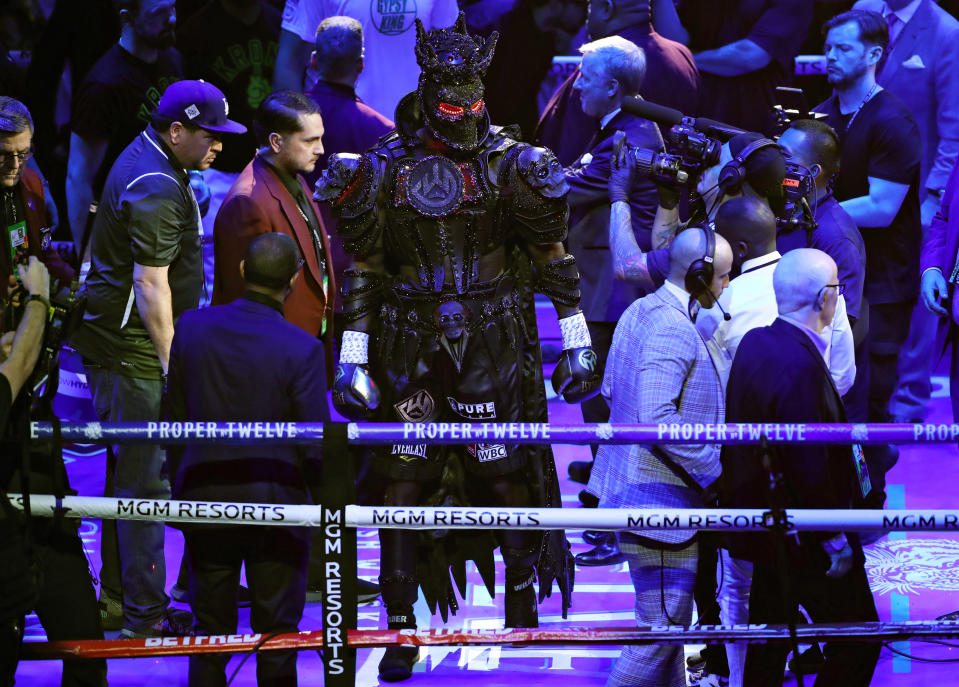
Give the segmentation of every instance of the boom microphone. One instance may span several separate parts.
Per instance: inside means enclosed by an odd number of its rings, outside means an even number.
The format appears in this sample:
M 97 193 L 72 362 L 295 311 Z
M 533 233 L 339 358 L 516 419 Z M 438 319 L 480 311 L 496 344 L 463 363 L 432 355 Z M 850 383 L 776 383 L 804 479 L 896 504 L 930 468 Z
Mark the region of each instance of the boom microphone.
M 623 99 L 621 106 L 623 110 L 632 115 L 658 123 L 671 126 L 683 123 L 685 116 L 678 110 L 649 102 L 639 97 L 631 96 Z M 725 141 L 745 131 L 731 125 L 711 119 L 701 117 L 696 119 L 691 118 L 693 129 Z

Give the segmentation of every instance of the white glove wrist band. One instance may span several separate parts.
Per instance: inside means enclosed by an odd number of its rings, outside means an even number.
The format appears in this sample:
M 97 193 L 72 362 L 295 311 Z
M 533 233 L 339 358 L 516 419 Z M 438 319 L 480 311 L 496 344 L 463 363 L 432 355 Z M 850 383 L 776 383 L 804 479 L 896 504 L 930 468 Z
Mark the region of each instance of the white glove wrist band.
M 351 364 L 368 364 L 368 351 L 369 337 L 368 333 L 351 330 L 345 330 L 343 333 L 339 362 Z
M 587 347 L 591 346 L 591 340 L 584 315 L 581 312 L 571 316 L 559 319 L 559 324 L 562 336 L 563 348 L 565 350 Z

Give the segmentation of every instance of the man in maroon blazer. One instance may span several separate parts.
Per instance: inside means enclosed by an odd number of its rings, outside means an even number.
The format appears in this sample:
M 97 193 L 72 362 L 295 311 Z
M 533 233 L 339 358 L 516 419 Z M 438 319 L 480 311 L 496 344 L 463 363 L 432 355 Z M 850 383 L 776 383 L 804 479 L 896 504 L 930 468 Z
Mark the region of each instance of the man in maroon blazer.
M 212 305 L 230 303 L 243 294 L 245 284 L 238 265 L 249 242 L 258 235 L 270 232 L 280 232 L 289 235 L 297 242 L 304 265 L 303 272 L 285 303 L 285 316 L 288 321 L 311 334 L 325 339 L 328 359 L 332 353 L 332 301 L 335 285 L 330 265 L 329 241 L 310 191 L 299 175 L 312 172 L 322 151 L 323 122 L 317 105 L 303 94 L 287 91 L 269 95 L 259 107 L 254 125 L 259 148 L 256 156 L 240 174 L 217 213 L 214 229 L 215 270 Z
M 920 260 L 921 278 L 920 297 L 926 307 L 940 318 L 934 351 L 937 358 L 943 351 L 947 341 L 952 341 L 952 354 L 950 370 L 950 387 L 954 417 L 959 418 L 959 344 L 957 335 L 959 319 L 959 304 L 957 300 L 956 285 L 959 280 L 959 163 L 953 167 L 943 192 L 940 208 L 932 220 L 921 248 Z

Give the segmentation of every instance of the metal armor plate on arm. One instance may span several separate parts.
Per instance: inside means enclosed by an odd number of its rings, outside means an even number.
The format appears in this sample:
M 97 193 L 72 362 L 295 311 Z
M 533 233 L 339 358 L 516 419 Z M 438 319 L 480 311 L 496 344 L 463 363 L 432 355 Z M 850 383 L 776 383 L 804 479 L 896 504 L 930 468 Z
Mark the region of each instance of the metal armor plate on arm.
M 517 232 L 526 242 L 539 245 L 560 242 L 566 238 L 569 212 L 566 196 L 569 190 L 562 167 L 552 152 L 547 149 L 521 144 L 510 149 L 504 159 L 506 182 L 512 194 L 513 215 Z
M 344 241 L 344 248 L 348 253 L 362 255 L 368 253 L 374 246 L 380 233 L 376 200 L 382 183 L 385 166 L 382 160 L 372 151 L 361 155 L 346 153 L 341 153 L 330 156 L 327 167 L 315 184 L 315 200 L 330 201 L 332 211 L 339 221 L 337 231 Z

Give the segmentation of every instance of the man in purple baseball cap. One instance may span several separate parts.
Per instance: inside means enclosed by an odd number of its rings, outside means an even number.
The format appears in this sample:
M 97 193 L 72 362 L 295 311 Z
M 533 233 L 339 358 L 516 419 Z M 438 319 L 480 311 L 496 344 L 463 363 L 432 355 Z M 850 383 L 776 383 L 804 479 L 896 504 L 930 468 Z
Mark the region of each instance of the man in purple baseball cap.
M 156 109 L 157 114 L 174 121 L 180 121 L 183 126 L 200 128 L 211 132 L 228 133 L 245 133 L 247 129 L 243 125 L 229 119 L 229 106 L 226 98 L 222 91 L 212 84 L 202 80 L 183 80 L 171 84 L 166 90 L 160 100 Z
M 222 149 L 223 134 L 245 132 L 245 127 L 228 119 L 229 106 L 221 90 L 203 81 L 180 81 L 169 85 L 151 116 L 150 125 L 136 137 L 116 159 L 107 178 L 91 232 L 91 268 L 85 284 L 88 306 L 83 323 L 71 341 L 82 355 L 94 403 L 101 420 L 156 421 L 160 416 L 161 397 L 176 320 L 183 311 L 197 307 L 204 287 L 201 253 L 201 212 L 190 183 L 189 171 L 207 169 Z M 188 612 L 171 610 L 165 588 L 164 524 L 124 521 L 104 527 L 104 562 L 101 574 L 101 618 L 107 626 L 114 622 L 129 637 L 144 637 L 188 633 L 192 620 Z M 164 467 L 165 455 L 159 446 L 125 444 L 111 447 L 107 468 L 107 495 L 128 498 L 169 499 L 170 486 Z

